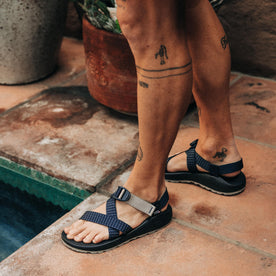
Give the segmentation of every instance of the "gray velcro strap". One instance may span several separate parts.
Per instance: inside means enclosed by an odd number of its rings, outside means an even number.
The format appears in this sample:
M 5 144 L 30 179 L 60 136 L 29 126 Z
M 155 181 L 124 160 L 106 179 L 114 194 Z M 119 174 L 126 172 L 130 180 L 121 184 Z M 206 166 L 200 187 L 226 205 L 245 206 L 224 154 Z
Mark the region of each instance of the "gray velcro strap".
M 138 210 L 150 216 L 152 216 L 156 208 L 155 206 L 144 200 L 132 194 L 131 195 L 131 196 L 127 203 Z
M 154 205 L 130 193 L 127 189 L 121 186 L 119 186 L 117 190 L 112 196 L 113 198 L 117 200 L 126 202 L 127 203 L 131 206 L 144 213 L 150 216 L 152 216 L 156 208 Z

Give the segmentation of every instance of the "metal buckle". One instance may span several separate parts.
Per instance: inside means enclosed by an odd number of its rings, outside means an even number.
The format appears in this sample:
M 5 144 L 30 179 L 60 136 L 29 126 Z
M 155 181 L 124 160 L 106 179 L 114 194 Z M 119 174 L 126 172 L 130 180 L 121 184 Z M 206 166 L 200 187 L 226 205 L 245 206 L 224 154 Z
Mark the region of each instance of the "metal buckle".
M 153 213 L 153 215 L 157 215 L 158 214 L 162 212 L 159 210 L 155 210 Z
M 119 186 L 117 190 L 117 191 L 111 196 L 115 199 L 119 201 L 128 201 L 130 199 L 131 195 L 131 194 L 126 188 Z

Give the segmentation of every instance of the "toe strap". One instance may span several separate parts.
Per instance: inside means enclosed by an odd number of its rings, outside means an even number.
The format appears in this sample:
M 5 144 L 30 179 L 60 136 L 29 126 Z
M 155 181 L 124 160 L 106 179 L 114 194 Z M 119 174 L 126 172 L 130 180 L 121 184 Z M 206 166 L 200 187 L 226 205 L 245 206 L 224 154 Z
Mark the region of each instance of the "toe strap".
M 88 221 L 102 225 L 115 229 L 124 233 L 126 233 L 133 229 L 129 226 L 129 225 L 122 221 L 112 216 L 99 213 L 91 211 L 86 211 L 82 217 L 80 219 Z
M 109 231 L 109 238 L 114 238 L 119 236 L 120 232 L 125 234 L 131 231 L 132 227 L 120 220 L 117 216 L 116 204 L 116 200 L 125 202 L 131 206 L 142 212 L 143 212 L 149 216 L 153 216 L 160 213 L 163 208 L 165 207 L 168 202 L 169 198 L 168 194 L 167 189 L 159 200 L 153 203 L 152 204 L 136 196 L 129 192 L 126 188 L 119 186 L 117 190 L 111 197 L 107 202 L 106 207 L 106 214 L 90 211 L 85 212 L 83 216 L 80 219 L 88 221 L 102 225 L 107 226 Z

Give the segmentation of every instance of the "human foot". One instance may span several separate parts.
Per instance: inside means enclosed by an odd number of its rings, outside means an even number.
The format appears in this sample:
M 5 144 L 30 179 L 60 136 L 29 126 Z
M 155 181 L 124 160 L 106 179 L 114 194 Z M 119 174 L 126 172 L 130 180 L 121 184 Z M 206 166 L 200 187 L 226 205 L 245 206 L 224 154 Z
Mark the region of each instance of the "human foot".
M 226 195 L 234 195 L 243 191 L 245 187 L 245 176 L 241 171 L 243 164 L 239 154 L 234 144 L 228 144 L 226 148 L 223 143 L 220 147 L 214 146 L 208 146 L 201 144 L 196 141 L 192 142 L 190 149 L 184 152 L 181 152 L 169 158 L 165 175 L 166 180 L 170 182 L 190 183 L 198 185 L 215 193 Z M 221 151 L 217 151 L 217 148 L 221 148 Z
M 93 212 L 86 212 L 82 218 L 65 229 L 62 234 L 62 238 L 65 245 L 74 250 L 84 252 L 97 253 L 102 252 L 122 244 L 133 239 L 156 230 L 169 223 L 171 216 L 171 209 L 168 203 L 168 194 L 166 190 L 160 200 L 152 204 L 149 203 L 139 198 L 132 194 L 126 189 L 122 187 L 118 187 L 118 189 L 107 202 L 99 207 Z
M 219 143 L 219 147 L 215 142 L 207 143 L 201 143 L 198 139 L 192 143 L 195 149 L 195 152 L 199 155 L 204 159 L 214 165 L 220 166 L 233 163 L 242 160 L 235 145 L 233 142 L 227 144 L 225 143 Z M 178 153 L 172 158 L 168 160 L 167 167 L 167 172 L 185 171 L 189 171 L 187 164 L 187 155 L 186 150 L 182 152 Z M 239 174 L 241 170 L 238 170 L 230 173 L 222 175 L 228 177 L 233 177 Z M 203 172 L 209 172 L 203 168 L 198 164 L 196 164 L 197 170 Z

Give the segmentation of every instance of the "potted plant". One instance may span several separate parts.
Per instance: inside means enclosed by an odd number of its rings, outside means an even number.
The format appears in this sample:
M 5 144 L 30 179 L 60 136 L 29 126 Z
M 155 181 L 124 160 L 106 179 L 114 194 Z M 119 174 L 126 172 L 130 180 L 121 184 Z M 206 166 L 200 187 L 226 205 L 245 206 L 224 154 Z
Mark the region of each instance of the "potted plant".
M 88 87 L 90 94 L 101 103 L 118 111 L 130 114 L 137 114 L 137 82 L 136 69 L 133 55 L 126 39 L 122 34 L 117 20 L 113 19 L 110 13 L 110 8 L 115 8 L 115 0 L 73 0 L 82 19 L 83 29 L 83 38 L 86 60 Z M 209 0 L 214 8 L 220 6 L 223 0 Z
M 0 19 L 0 83 L 5 84 L 15 84 L 31 82 L 42 78 L 53 72 L 56 66 L 62 39 L 66 16 L 67 8 L 67 0 L 47 0 L 40 0 L 35 1 L 31 0 L 17 1 L 1 0 Z
M 135 64 L 134 59 L 126 38 L 122 34 L 118 22 L 111 17 L 109 9 L 116 6 L 114 0 L 85 0 L 83 1 L 75 1 L 81 9 L 83 13 L 82 19 L 83 27 L 83 38 L 86 60 L 88 87 L 90 94 L 98 101 L 104 105 L 121 112 L 129 114 L 137 114 L 137 81 Z

